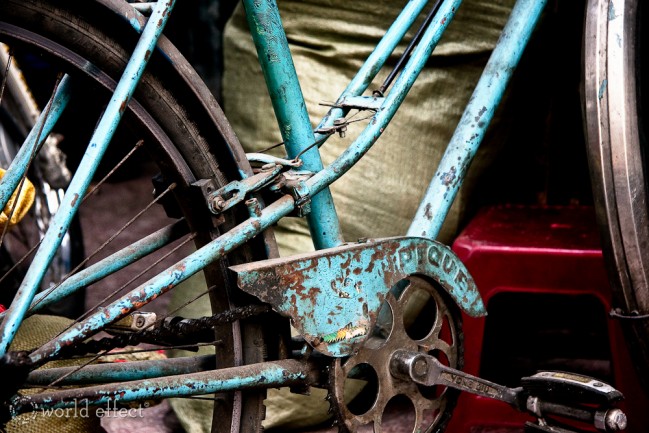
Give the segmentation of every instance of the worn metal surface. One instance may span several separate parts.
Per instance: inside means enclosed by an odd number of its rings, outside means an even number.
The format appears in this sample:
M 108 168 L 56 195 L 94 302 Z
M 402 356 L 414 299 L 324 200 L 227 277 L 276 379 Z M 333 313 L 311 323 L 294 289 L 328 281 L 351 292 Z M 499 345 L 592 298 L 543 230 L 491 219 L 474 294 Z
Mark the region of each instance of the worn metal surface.
M 545 6 L 547 0 L 518 0 L 468 104 L 414 218 L 407 235 L 436 238 L 472 160 L 476 153 L 503 95 L 510 78 L 518 63 Z
M 642 365 L 637 369 L 645 390 L 649 390 L 649 310 L 649 214 L 649 191 L 646 140 L 643 136 L 646 132 L 646 115 L 637 115 L 644 110 L 642 95 L 646 94 L 646 71 L 638 72 L 643 66 L 642 58 L 646 58 L 646 33 L 643 27 L 647 21 L 647 3 L 639 0 L 590 0 L 587 4 L 584 38 L 584 95 L 588 158 L 600 231 L 616 307 L 621 308 L 616 317 L 630 318 L 623 325 L 635 343 L 630 347 L 636 363 Z
M 381 39 L 373 51 L 364 63 L 350 83 L 339 97 L 335 106 L 331 108 L 316 129 L 322 129 L 332 127 L 335 121 L 345 116 L 348 110 L 338 107 L 342 101 L 348 98 L 360 97 L 367 89 L 396 47 L 401 41 L 428 2 L 428 0 L 412 0 L 405 5 L 402 11 Z M 326 139 L 326 135 L 316 134 L 316 140 Z
M 233 181 L 215 191 L 208 193 L 207 202 L 211 212 L 218 214 L 227 210 L 239 203 L 243 202 L 246 197 L 251 193 L 260 189 L 272 182 L 278 176 L 282 170 L 282 165 L 269 164 L 263 167 L 261 172 L 240 181 Z
M 115 363 L 93 364 L 80 369 L 76 366 L 44 369 L 34 371 L 29 374 L 26 381 L 28 385 L 48 385 L 62 378 L 57 384 L 61 386 L 93 384 L 117 382 L 193 373 L 213 369 L 215 365 L 215 355 L 205 355 L 203 356 L 175 358 L 171 359 L 153 360 Z
M 385 97 L 373 96 L 344 96 L 337 101 L 336 106 L 348 109 L 371 110 L 379 110 L 384 102 Z
M 60 243 L 64 233 L 68 230 L 71 221 L 79 206 L 92 178 L 142 75 L 145 67 L 170 14 L 175 0 L 162 0 L 157 3 L 118 85 L 95 130 L 77 171 L 72 179 L 59 209 L 50 222 L 48 229 L 25 277 L 0 328 L 0 356 L 4 356 L 35 294 Z
M 319 252 L 240 265 L 231 267 L 238 277 L 238 284 L 241 289 L 272 305 L 275 310 L 291 318 L 293 324 L 309 343 L 321 353 L 337 357 L 349 355 L 364 342 L 375 323 L 381 305 L 391 288 L 409 275 L 423 275 L 436 281 L 447 291 L 458 305 L 471 316 L 480 316 L 486 313 L 477 289 L 466 268 L 449 248 L 434 241 L 418 238 L 391 238 L 351 244 Z
M 521 388 L 513 389 L 497 384 L 444 365 L 436 358 L 427 354 L 416 351 L 398 350 L 392 353 L 390 361 L 390 371 L 393 376 L 408 380 L 427 386 L 442 385 L 484 397 L 499 400 L 520 409 L 518 399 L 521 392 Z
M 172 224 L 153 233 L 69 277 L 51 292 L 47 290 L 36 295 L 27 313 L 29 315 L 33 314 L 54 303 L 78 291 L 131 264 L 145 256 L 178 239 L 190 231 L 184 220 Z M 5 312 L 0 313 L 0 319 L 5 316 Z
M 378 328 L 363 347 L 353 356 L 347 359 L 336 358 L 330 367 L 329 382 L 329 400 L 339 424 L 351 433 L 362 431 L 362 427 L 373 422 L 375 433 L 383 433 L 382 419 L 389 404 L 396 395 L 409 400 L 416 415 L 411 432 L 432 431 L 446 420 L 453 408 L 457 393 L 447 392 L 432 393 L 430 388 L 419 387 L 412 379 L 404 380 L 391 374 L 390 364 L 394 351 L 407 350 L 416 353 L 434 353 L 445 358 L 451 367 L 462 368 L 462 341 L 459 313 L 450 303 L 451 299 L 440 292 L 431 282 L 419 277 L 410 277 L 407 287 L 392 291 L 388 296 L 385 309 L 381 311 Z M 356 410 L 352 412 L 345 402 L 345 390 L 348 377 L 368 380 L 368 389 L 376 389 L 376 399 L 369 398 L 366 412 Z M 419 324 L 417 333 L 410 327 L 414 323 Z M 432 418 L 424 414 L 435 414 Z
M 125 316 L 163 294 L 215 261 L 223 257 L 242 244 L 255 237 L 294 209 L 294 199 L 289 196 L 284 196 L 264 209 L 259 217 L 252 217 L 218 238 L 191 254 L 181 261 L 162 272 L 132 291 L 107 306 L 102 308 L 52 340 L 48 342 L 30 354 L 32 361 L 36 363 L 41 363 L 60 352 L 62 348 L 70 346 L 82 341 L 91 336 L 107 325 Z
M 274 0 L 244 0 L 246 15 L 275 113 L 289 158 L 296 158 L 299 154 L 305 170 L 316 172 L 322 169 L 323 165 L 317 146 L 305 150 L 316 141 L 308 114 L 276 3 Z M 338 246 L 344 241 L 331 194 L 327 187 L 323 187 L 320 193 L 311 197 L 310 213 L 306 216 L 314 244 L 317 249 Z
M 431 24 L 424 34 L 420 43 L 414 50 L 409 60 L 390 91 L 386 96 L 381 109 L 375 114 L 364 131 L 335 161 L 308 181 L 307 184 L 312 193 L 316 193 L 339 178 L 346 172 L 369 150 L 385 129 L 421 71 L 428 60 L 433 50 L 441 38 L 443 33 L 452 20 L 462 0 L 450 0 L 444 2 L 433 19 Z M 351 96 L 358 96 L 352 92 Z
M 70 77 L 66 75 L 62 78 L 57 90 L 52 97 L 49 110 L 46 108 L 41 114 L 11 163 L 5 174 L 0 181 L 0 209 L 4 209 L 8 201 L 16 189 L 27 169 L 31 158 L 35 154 L 45 141 L 65 109 L 70 99 L 72 86 Z
M 319 373 L 316 367 L 308 363 L 294 360 L 283 360 L 202 372 L 140 380 L 122 383 L 56 391 L 50 391 L 46 393 L 14 397 L 11 406 L 12 415 L 49 408 L 67 408 L 86 402 L 90 405 L 105 405 L 109 402 L 113 405 L 127 402 L 207 394 L 237 390 L 286 386 L 307 386 L 316 382 Z

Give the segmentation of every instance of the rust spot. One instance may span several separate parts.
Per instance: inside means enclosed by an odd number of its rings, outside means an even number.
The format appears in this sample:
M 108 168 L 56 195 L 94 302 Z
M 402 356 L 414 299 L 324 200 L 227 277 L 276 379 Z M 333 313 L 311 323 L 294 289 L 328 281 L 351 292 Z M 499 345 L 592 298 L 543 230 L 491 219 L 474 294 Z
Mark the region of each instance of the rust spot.
M 75 206 L 79 197 L 79 194 L 75 193 L 72 201 L 71 204 L 74 207 Z
M 150 58 L 152 52 L 150 51 L 152 50 L 147 50 L 145 54 L 145 59 L 147 62 Z
M 429 202 L 425 207 L 425 217 L 430 220 L 433 218 L 432 211 L 432 206 Z
M 477 116 L 475 117 L 475 121 L 478 122 L 479 122 L 481 117 L 487 112 L 487 108 L 483 106 L 479 111 Z
M 119 109 L 120 113 L 124 113 L 126 109 L 127 105 L 127 101 L 125 99 L 121 104 Z
M 453 165 L 451 168 L 448 173 L 445 173 L 441 175 L 441 180 L 443 185 L 449 188 L 456 178 L 456 169 Z

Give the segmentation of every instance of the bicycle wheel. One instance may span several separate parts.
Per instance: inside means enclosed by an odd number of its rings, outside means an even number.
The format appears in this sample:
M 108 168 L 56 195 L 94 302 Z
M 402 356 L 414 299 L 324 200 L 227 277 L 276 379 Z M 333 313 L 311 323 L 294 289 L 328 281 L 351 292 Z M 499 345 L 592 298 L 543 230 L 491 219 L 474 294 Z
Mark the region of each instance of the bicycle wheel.
M 206 88 L 187 63 L 168 41 L 162 38 L 123 120 L 124 125 L 110 146 L 119 146 L 142 139 L 146 150 L 164 179 L 156 187 L 176 184 L 164 204 L 167 214 L 174 218 L 177 209 L 186 220 L 196 245 L 200 247 L 248 216 L 245 208 L 235 209 L 225 215 L 224 221 L 215 222 L 204 201 L 191 185 L 199 179 L 214 179 L 219 187 L 240 176 L 241 171 L 251 171 L 236 138 L 222 112 Z M 0 41 L 13 48 L 16 56 L 44 63 L 68 74 L 81 92 L 77 92 L 61 120 L 65 124 L 65 116 L 76 125 L 71 134 L 87 135 L 95 124 L 81 125 L 78 119 L 69 119 L 76 113 L 90 113 L 98 117 L 102 112 L 139 36 L 130 24 L 136 19 L 141 25 L 145 22 L 127 3 L 114 0 L 83 1 L 7 0 L 0 3 Z M 258 320 L 253 318 L 215 329 L 216 339 L 220 344 L 216 356 L 218 368 L 263 361 L 274 353 L 266 342 L 269 335 L 279 335 L 272 321 L 265 321 L 263 332 Z M 254 391 L 223 396 L 215 406 L 213 432 L 260 432 L 265 391 Z M 254 301 L 237 291 L 227 272 L 228 263 L 264 258 L 263 239 L 252 241 L 227 259 L 209 266 L 204 271 L 208 286 L 219 287 L 209 292 L 213 311 L 219 312 Z M 265 242 L 273 240 L 266 235 Z
M 585 40 L 585 107 L 589 160 L 595 200 L 602 235 L 603 247 L 617 307 L 615 314 L 621 319 L 630 340 L 640 375 L 649 389 L 649 283 L 649 163 L 646 147 L 648 120 L 642 108 L 647 103 L 649 77 L 647 64 L 649 30 L 646 26 L 647 5 L 637 0 L 592 0 L 588 3 Z

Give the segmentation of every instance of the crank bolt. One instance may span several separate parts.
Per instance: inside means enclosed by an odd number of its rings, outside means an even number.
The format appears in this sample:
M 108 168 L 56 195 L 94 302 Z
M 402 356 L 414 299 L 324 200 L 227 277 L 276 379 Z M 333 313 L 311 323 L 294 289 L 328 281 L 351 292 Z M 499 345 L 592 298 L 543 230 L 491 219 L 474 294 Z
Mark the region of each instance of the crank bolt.
M 135 324 L 137 328 L 141 328 L 145 325 L 146 321 L 144 317 L 140 316 L 141 317 L 137 317 L 136 322 Z
M 606 432 L 618 432 L 627 428 L 627 418 L 623 411 L 619 409 L 612 409 L 607 411 L 599 411 L 595 413 L 594 421 L 594 425 L 598 430 Z
M 627 418 L 625 414 L 621 410 L 617 409 L 613 409 L 608 412 L 606 416 L 606 426 L 609 431 L 615 432 L 624 430 L 627 426 Z
M 402 380 L 420 382 L 427 377 L 429 366 L 428 360 L 420 353 L 403 350 L 398 350 L 392 354 L 390 362 L 390 372 L 394 377 Z

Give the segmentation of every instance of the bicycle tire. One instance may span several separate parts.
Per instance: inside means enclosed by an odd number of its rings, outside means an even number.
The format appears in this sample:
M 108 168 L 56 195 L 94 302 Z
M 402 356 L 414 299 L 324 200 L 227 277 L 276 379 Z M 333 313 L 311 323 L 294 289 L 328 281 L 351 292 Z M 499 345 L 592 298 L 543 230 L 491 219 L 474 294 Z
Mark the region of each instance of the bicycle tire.
M 588 2 L 584 43 L 584 99 L 589 162 L 597 214 L 605 257 L 614 297 L 615 315 L 621 319 L 637 369 L 646 389 L 649 389 L 649 319 L 639 320 L 640 316 L 649 314 L 649 162 L 647 153 L 647 126 L 641 110 L 643 98 L 647 99 L 647 77 L 646 60 L 648 32 L 641 20 L 646 7 L 640 0 L 613 1 L 607 0 L 592 0 Z
M 243 152 L 220 108 L 203 83 L 170 42 L 162 37 L 124 118 L 135 124 L 146 137 L 149 148 L 163 173 L 178 184 L 174 196 L 193 232 L 197 233 L 196 244 L 200 247 L 216 236 L 206 205 L 191 192 L 191 183 L 199 179 L 215 179 L 219 187 L 240 176 L 240 171 L 251 172 Z M 97 88 L 106 90 L 114 87 L 139 36 L 128 21 L 136 20 L 142 25 L 145 21 L 127 3 L 115 0 L 101 0 L 80 2 L 71 0 L 8 0 L 0 3 L 0 40 L 32 48 L 75 78 L 93 81 Z M 217 366 L 222 367 L 265 361 L 269 349 L 264 339 L 274 331 L 251 320 L 214 331 L 225 349 L 217 351 Z M 230 395 L 215 406 L 213 432 L 259 432 L 264 414 L 263 400 L 266 391 L 253 391 L 235 397 Z M 214 313 L 254 301 L 237 291 L 227 272 L 227 264 L 224 260 L 208 267 L 204 272 L 209 285 L 217 285 L 224 290 L 211 290 L 210 299 Z M 257 239 L 227 258 L 232 262 L 247 261 L 266 257 L 261 239 Z M 226 230 L 248 216 L 240 209 L 229 213 L 219 230 Z M 265 236 L 263 241 L 272 244 L 272 237 Z

